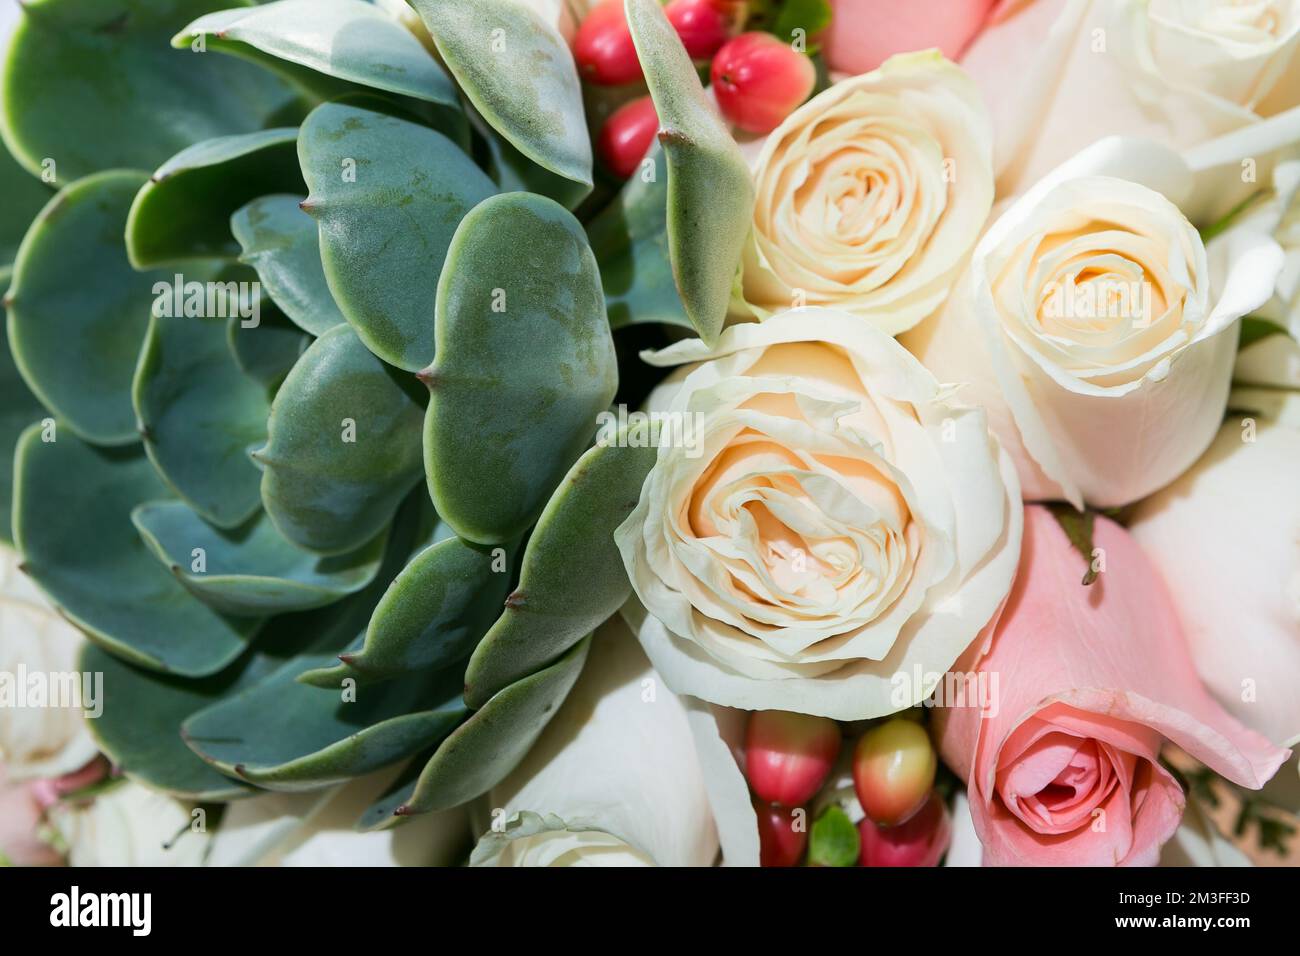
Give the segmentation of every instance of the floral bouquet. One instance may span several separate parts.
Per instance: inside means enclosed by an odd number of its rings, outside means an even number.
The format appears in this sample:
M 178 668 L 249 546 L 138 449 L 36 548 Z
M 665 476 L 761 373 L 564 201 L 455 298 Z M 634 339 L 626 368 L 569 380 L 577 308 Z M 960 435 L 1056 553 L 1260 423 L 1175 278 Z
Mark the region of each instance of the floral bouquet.
M 1300 733 L 1300 0 L 136 0 L 19 0 L 4 7 L 0 269 L 6 332 L 0 386 L 0 859 L 14 864 L 827 866 L 1265 864 L 1295 861 L 1300 779 L 1289 749 Z

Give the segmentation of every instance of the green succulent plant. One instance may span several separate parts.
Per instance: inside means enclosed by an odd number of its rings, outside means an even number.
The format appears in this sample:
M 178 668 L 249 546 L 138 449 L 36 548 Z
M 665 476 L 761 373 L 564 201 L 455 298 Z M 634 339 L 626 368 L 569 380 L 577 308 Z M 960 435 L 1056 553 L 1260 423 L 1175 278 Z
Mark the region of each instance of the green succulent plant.
M 721 327 L 752 200 L 742 157 L 705 102 L 696 73 L 654 0 L 629 0 L 630 21 L 664 125 L 664 176 L 618 187 L 594 172 L 577 71 L 559 32 L 515 0 L 411 0 L 427 36 L 363 0 L 27 0 L 4 64 L 1 258 L 8 349 L 0 350 L 0 533 L 56 608 L 89 637 L 82 668 L 105 673 L 103 715 L 91 725 L 104 751 L 132 778 L 190 800 L 224 801 L 266 790 L 318 789 L 393 764 L 407 768 L 357 825 L 377 828 L 483 795 L 521 760 L 577 679 L 593 631 L 630 593 L 611 533 L 633 507 L 655 451 L 629 443 L 595 443 L 597 414 L 640 388 L 625 361 L 623 391 L 614 328 L 686 326 L 711 339 Z

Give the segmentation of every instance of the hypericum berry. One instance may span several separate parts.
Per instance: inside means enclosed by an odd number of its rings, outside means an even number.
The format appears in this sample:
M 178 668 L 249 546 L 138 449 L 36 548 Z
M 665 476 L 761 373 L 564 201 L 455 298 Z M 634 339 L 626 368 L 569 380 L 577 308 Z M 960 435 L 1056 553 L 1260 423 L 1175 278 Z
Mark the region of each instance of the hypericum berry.
M 752 789 L 760 799 L 788 807 L 806 803 L 817 793 L 833 766 L 840 748 L 841 736 L 838 725 L 828 718 L 778 711 L 759 711 L 750 716 L 746 739 L 746 773 Z
M 711 76 L 715 96 L 726 119 L 740 129 L 755 133 L 768 133 L 774 129 L 809 96 L 816 82 L 816 72 L 811 59 L 771 34 L 750 31 L 730 40 L 717 53 L 712 63 Z
M 921 808 L 932 788 L 937 767 L 937 759 L 925 727 L 920 724 L 902 717 L 896 717 L 868 730 L 859 740 L 854 751 L 853 774 L 856 793 L 866 815 L 877 823 L 888 826 L 900 824 Z
M 608 169 L 623 180 L 629 178 L 649 151 L 659 127 L 659 121 L 651 96 L 644 96 L 625 104 L 608 117 L 601 130 L 598 143 L 598 152 Z
M 760 847 L 760 865 L 764 867 L 790 867 L 798 865 L 805 851 L 808 838 L 806 812 L 800 808 L 790 808 L 760 803 L 755 803 L 754 807 L 757 818 Z
M 872 867 L 932 867 L 937 865 L 948 848 L 951 838 L 951 823 L 947 808 L 939 796 L 933 792 L 919 811 L 899 826 L 882 826 L 865 817 L 859 824 L 860 848 L 860 865 Z
M 728 38 L 728 16 L 713 0 L 671 0 L 663 10 L 692 59 L 699 60 L 711 58 L 722 46 Z
M 593 8 L 579 26 L 573 42 L 574 55 L 581 77 L 588 82 L 597 85 L 623 85 L 641 80 L 643 73 L 626 19 L 622 0 L 606 0 Z

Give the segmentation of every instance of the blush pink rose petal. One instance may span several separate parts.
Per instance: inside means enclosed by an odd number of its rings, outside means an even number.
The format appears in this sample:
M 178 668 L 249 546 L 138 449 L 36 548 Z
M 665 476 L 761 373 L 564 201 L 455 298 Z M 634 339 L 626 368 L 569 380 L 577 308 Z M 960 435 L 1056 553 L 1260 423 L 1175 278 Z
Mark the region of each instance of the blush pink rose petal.
M 1196 675 L 1172 603 L 1151 564 L 1124 528 L 1098 516 L 1093 545 L 1104 552 L 1105 569 L 1090 588 L 1080 584 L 1085 563 L 1048 510 L 1032 505 L 1026 508 L 1020 573 L 1001 616 L 956 666 L 987 673 L 992 707 L 947 707 L 938 711 L 941 750 L 946 761 L 967 780 L 972 816 L 989 865 L 1155 865 L 1161 845 L 1176 831 L 1185 804 L 1182 789 L 1158 761 L 1162 742 L 1172 742 L 1229 780 L 1253 790 L 1263 786 L 1290 754 L 1243 726 L 1213 701 Z
M 864 73 L 875 69 L 894 54 L 937 48 L 949 59 L 956 59 L 981 29 L 997 0 L 911 0 L 907 3 L 899 3 L 895 0 L 832 0 L 833 20 L 822 38 L 827 62 L 833 71 L 852 74 Z

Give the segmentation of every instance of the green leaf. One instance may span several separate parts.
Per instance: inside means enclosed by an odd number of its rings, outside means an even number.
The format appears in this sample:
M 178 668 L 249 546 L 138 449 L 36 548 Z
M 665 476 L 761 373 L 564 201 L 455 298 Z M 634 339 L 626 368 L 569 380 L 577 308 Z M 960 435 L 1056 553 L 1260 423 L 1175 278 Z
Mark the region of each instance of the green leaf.
M 656 143 L 648 157 L 656 176 L 648 182 L 639 171 L 623 187 L 616 200 L 604 208 L 587 226 L 588 238 L 598 260 L 610 323 L 613 328 L 635 323 L 658 322 L 692 328 L 674 280 L 667 236 L 667 181 L 664 177 L 663 148 Z
M 803 30 L 803 39 L 806 44 L 830 24 L 833 16 L 830 0 L 786 0 L 774 21 L 771 32 L 789 44 L 796 39 L 795 30 Z
M 2 129 L 5 142 L 20 164 L 38 175 L 46 158 L 55 161 L 58 183 L 65 183 L 98 171 L 117 168 L 151 169 L 189 145 L 209 138 L 264 129 L 272 117 L 283 116 L 296 101 L 292 90 L 270 74 L 252 65 L 169 48 L 169 41 L 177 26 L 221 6 L 248 6 L 234 0 L 25 0 L 4 67 Z
M 185 260 L 237 257 L 241 247 L 231 234 L 230 215 L 253 198 L 272 192 L 300 190 L 303 183 L 296 156 L 297 128 L 279 128 L 203 141 L 183 150 L 159 167 L 135 198 L 126 225 L 127 255 L 135 268 L 144 269 Z
M 184 503 L 167 501 L 146 503 L 133 510 L 132 519 L 151 551 L 195 596 L 218 611 L 232 615 L 261 616 L 306 610 L 332 603 L 367 586 L 375 577 L 382 561 L 387 529 L 357 551 L 342 556 L 324 557 L 300 550 L 284 539 L 262 512 L 235 529 L 223 530 L 210 525 Z M 202 570 L 196 571 L 195 549 L 202 550 Z
M 848 867 L 857 866 L 860 849 L 860 835 L 842 807 L 832 803 L 812 825 L 809 837 L 808 864 L 817 866 Z
M 558 710 L 580 674 L 591 643 L 589 636 L 571 649 L 555 663 L 501 691 L 445 740 L 421 773 L 409 801 L 393 812 L 402 815 L 452 808 L 482 795 L 506 777 L 524 757 Z
M 78 435 L 99 444 L 119 444 L 137 441 L 136 417 L 131 400 L 131 384 L 150 317 L 155 283 L 169 283 L 173 277 L 160 272 L 137 273 L 128 262 L 121 238 L 132 199 L 147 178 L 143 173 L 115 171 L 90 176 L 65 188 L 40 212 L 20 247 L 9 295 L 9 340 L 16 365 L 33 393 Z
M 313 339 L 263 300 L 261 320 L 257 326 L 245 328 L 239 316 L 229 318 L 226 328 L 227 346 L 236 364 L 243 373 L 269 390 L 279 386 L 311 343 Z
M 667 210 L 668 246 L 676 282 L 687 316 L 700 337 L 710 344 L 716 340 L 725 322 L 737 268 L 752 219 L 754 191 L 749 169 L 736 143 L 707 98 L 693 64 L 657 0 L 626 0 L 627 20 L 661 124 L 660 139 L 664 146 L 668 169 Z
M 267 445 L 253 456 L 264 468 L 261 487 L 263 504 L 279 531 L 294 544 L 327 555 L 351 551 L 373 538 L 390 520 L 404 496 L 419 479 L 422 463 L 421 432 L 422 410 L 408 382 L 373 356 L 347 326 L 339 326 L 322 335 L 302 356 L 279 389 L 271 408 Z
M 1071 544 L 1084 559 L 1087 566 L 1081 582 L 1084 586 L 1091 585 L 1096 579 L 1099 573 L 1093 568 L 1094 553 L 1093 536 L 1096 513 L 1090 510 L 1079 512 L 1072 505 L 1057 502 L 1047 506 L 1067 536 Z
M 617 366 L 594 257 L 578 222 L 552 199 L 512 192 L 486 200 L 465 217 L 452 243 L 437 295 L 437 359 L 421 376 L 431 388 L 425 428 L 426 468 L 430 492 L 440 516 L 465 540 L 488 544 L 513 540 L 534 523 L 557 483 L 590 441 L 597 414 L 608 406 L 617 388 Z
M 553 173 L 588 188 L 592 187 L 592 153 L 577 69 L 566 42 L 555 27 L 534 10 L 511 0 L 411 0 L 411 4 L 424 22 L 443 59 L 478 112 L 524 156 Z
M 439 132 L 396 117 L 343 104 L 329 103 L 315 109 L 302 126 L 299 144 L 301 167 L 312 194 L 302 207 L 318 221 L 322 263 L 328 286 L 338 307 L 368 348 L 389 364 L 412 372 L 426 365 L 434 356 L 433 303 L 448 247 L 459 222 L 476 203 L 496 192 L 491 180 L 452 142 Z
M 488 160 L 484 167 L 501 192 L 532 192 L 552 199 L 572 210 L 591 194 L 591 187 L 557 175 L 538 165 L 518 151 L 508 140 L 474 113 L 475 127 L 487 149 Z
M 321 260 L 319 235 L 316 222 L 300 208 L 300 198 L 281 194 L 259 198 L 239 209 L 231 218 L 231 231 L 243 250 L 239 260 L 255 269 L 267 293 L 291 321 L 308 333 L 316 336 L 345 321 L 329 290 Z
M 0 206 L 6 211 L 0 218 L 0 273 L 13 264 L 20 243 L 30 223 L 41 210 L 54 196 L 53 190 L 41 180 L 19 165 L 5 149 L 0 148 Z M 0 276 L 0 284 L 7 282 L 8 276 Z
M 1290 332 L 1286 327 L 1271 320 L 1256 316 L 1244 316 L 1241 322 L 1239 342 L 1239 351 L 1263 339 L 1279 334 L 1292 337 Z
M 605 621 L 626 601 L 632 590 L 612 534 L 636 506 L 644 480 L 656 460 L 657 451 L 644 431 L 630 436 L 625 430 L 610 444 L 594 447 L 576 462 L 547 505 L 531 536 L 523 560 L 519 585 L 506 602 L 505 611 L 475 649 L 466 673 L 465 700 L 472 707 L 479 707 L 502 688 L 530 674 L 571 647 Z
M 163 479 L 182 498 L 213 524 L 227 528 L 242 524 L 259 509 L 261 476 L 247 453 L 266 439 L 269 404 L 265 388 L 242 372 L 228 349 L 226 322 L 218 318 L 155 316 L 150 324 L 131 391 L 146 452 Z
M 47 417 L 47 412 L 23 382 L 10 354 L 7 341 L 0 336 L 0 542 L 12 544 L 11 514 L 12 510 L 15 445 L 24 429 Z M 0 322 L 4 322 L 5 312 L 0 307 Z
M 205 676 L 218 672 L 239 656 L 260 621 L 235 620 L 219 615 L 193 597 L 146 549 L 129 517 L 133 507 L 145 501 L 169 496 L 141 448 L 96 449 L 64 431 L 60 424 L 55 441 L 42 441 L 42 426 L 30 427 L 19 440 L 15 465 L 14 535 L 27 572 L 65 617 L 112 653 L 140 666 L 187 676 Z
M 474 547 L 454 536 L 435 542 L 419 554 L 396 577 L 377 606 L 367 630 L 365 642 L 359 653 L 344 655 L 342 665 L 302 675 L 301 679 L 317 686 L 337 687 L 344 677 L 366 680 L 387 679 L 423 668 L 440 667 L 465 658 L 472 651 L 497 616 L 511 581 L 509 551 Z
M 171 40 L 174 47 L 187 48 L 201 35 L 208 49 L 244 57 L 274 70 L 315 99 L 330 99 L 361 86 L 445 105 L 457 104 L 456 90 L 447 74 L 413 34 L 386 13 L 361 0 L 279 0 L 248 9 L 232 9 L 209 14 L 193 22 Z
M 388 829 L 399 825 L 409 818 L 395 814 L 397 810 L 408 802 L 413 794 L 420 773 L 437 750 L 434 749 L 413 758 L 378 798 L 365 809 L 355 825 L 357 831 L 370 832 Z

